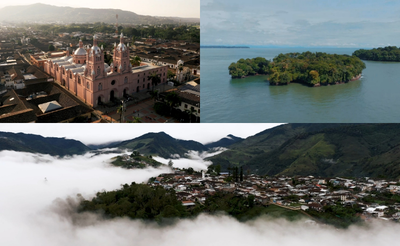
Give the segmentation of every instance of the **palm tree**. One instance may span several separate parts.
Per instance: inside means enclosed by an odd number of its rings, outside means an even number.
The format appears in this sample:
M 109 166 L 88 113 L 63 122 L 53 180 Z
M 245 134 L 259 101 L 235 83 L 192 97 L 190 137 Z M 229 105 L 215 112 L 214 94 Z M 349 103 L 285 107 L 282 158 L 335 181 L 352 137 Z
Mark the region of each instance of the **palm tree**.
M 125 109 L 124 104 L 123 102 L 119 107 L 118 105 L 117 112 L 118 113 L 120 113 L 120 123 L 124 122 L 123 121 L 123 117 L 122 116 Z
M 153 73 L 148 76 L 148 80 L 151 80 L 152 82 L 152 89 L 154 92 L 154 87 L 158 85 L 161 81 L 161 79 L 159 75 L 155 72 Z
M 136 56 L 134 58 L 130 60 L 132 66 L 139 66 L 141 61 L 140 57 Z
M 191 121 L 193 113 L 196 112 L 194 108 L 192 107 L 191 106 L 190 110 L 185 110 L 185 111 L 189 116 L 190 123 L 193 123 Z
M 177 106 L 181 103 L 181 99 L 176 91 L 171 91 L 173 92 L 169 92 L 165 97 L 165 99 L 167 103 L 170 108 L 170 115 L 172 115 L 172 108 L 176 107 Z

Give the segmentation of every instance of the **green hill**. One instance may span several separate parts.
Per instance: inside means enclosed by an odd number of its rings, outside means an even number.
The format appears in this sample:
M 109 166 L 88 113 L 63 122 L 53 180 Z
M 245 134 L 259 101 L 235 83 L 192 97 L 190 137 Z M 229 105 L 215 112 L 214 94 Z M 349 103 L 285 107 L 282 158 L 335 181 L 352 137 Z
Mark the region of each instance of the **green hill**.
M 223 169 L 229 166 L 242 166 L 254 173 L 272 175 L 304 175 L 327 176 L 343 176 L 360 177 L 364 176 L 394 178 L 400 178 L 400 125 L 396 124 L 289 124 L 264 131 L 237 144 L 233 145 L 231 150 L 210 158 L 214 164 L 220 164 Z
M 190 150 L 201 151 L 206 151 L 207 147 L 200 143 L 195 141 L 185 140 L 179 140 L 174 138 L 163 132 L 158 133 L 148 133 L 137 138 L 129 140 L 113 145 L 108 147 L 117 147 L 120 149 L 127 149 L 131 151 L 135 151 L 134 150 L 146 155 L 155 155 L 160 156 L 164 158 L 171 158 L 171 155 L 177 154 L 182 157 Z
M 79 141 L 62 138 L 52 138 L 54 137 L 46 138 L 38 135 L 18 133 L 0 132 L 0 150 L 8 150 L 29 152 L 63 156 L 68 155 L 78 154 L 82 154 L 91 149 Z

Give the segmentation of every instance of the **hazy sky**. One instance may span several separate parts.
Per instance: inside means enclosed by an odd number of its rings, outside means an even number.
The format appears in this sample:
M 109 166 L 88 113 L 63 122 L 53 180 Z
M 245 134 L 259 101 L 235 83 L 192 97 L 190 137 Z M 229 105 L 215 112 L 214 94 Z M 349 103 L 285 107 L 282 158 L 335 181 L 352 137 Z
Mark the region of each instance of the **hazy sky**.
M 175 138 L 187 140 L 194 140 L 202 143 L 206 143 L 218 140 L 230 134 L 244 138 L 280 124 L 116 124 L 28 124 L 0 124 L 0 131 L 29 133 L 41 135 L 47 137 L 64 137 L 81 141 L 86 144 L 96 144 L 114 141 L 131 139 L 140 136 L 149 132 L 159 132 L 163 131 Z
M 141 15 L 162 16 L 184 17 L 199 18 L 200 16 L 200 0 L 171 0 L 167 1 L 163 0 L 115 0 L 110 1 L 98 0 L 71 0 L 65 1 L 43 0 L 18 0 L 14 1 L 1 1 L 0 8 L 9 5 L 26 5 L 38 3 L 48 4 L 58 6 L 78 7 L 93 8 L 105 8 L 120 9 L 134 12 Z
M 223 0 L 201 0 L 201 41 L 203 45 L 217 44 L 232 45 L 252 45 L 305 46 L 359 47 L 372 47 L 388 45 L 398 45 L 400 38 L 400 1 L 394 0 L 250 0 L 246 1 L 234 0 L 229 1 Z

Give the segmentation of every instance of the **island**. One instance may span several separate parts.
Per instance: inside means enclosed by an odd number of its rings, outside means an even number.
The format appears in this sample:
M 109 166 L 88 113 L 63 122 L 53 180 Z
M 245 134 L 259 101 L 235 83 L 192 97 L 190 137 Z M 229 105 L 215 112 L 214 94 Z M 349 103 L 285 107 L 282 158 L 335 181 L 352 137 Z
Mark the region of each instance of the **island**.
M 130 155 L 126 154 L 114 157 L 112 160 L 111 164 L 115 166 L 121 167 L 127 169 L 139 168 L 139 169 L 148 167 L 150 166 L 156 168 L 162 165 L 164 165 L 163 164 L 153 159 L 151 155 L 147 156 L 142 155 L 137 151 L 133 151 Z
M 269 81 L 270 85 L 286 85 L 294 82 L 304 84 L 315 87 L 317 86 L 339 84 L 357 80 L 361 77 L 361 73 L 365 66 L 361 59 L 355 56 L 331 54 L 320 52 L 313 53 L 308 51 L 303 53 L 294 53 L 280 54 L 271 61 L 269 61 L 264 58 L 259 57 L 252 59 L 241 59 L 236 63 L 232 63 L 229 67 L 229 74 L 234 78 L 243 78 L 249 76 L 264 74 L 269 76 Z
M 362 49 L 357 50 L 352 54 L 355 56 L 363 60 L 378 61 L 389 61 L 400 62 L 400 49 L 395 46 L 389 46 L 382 48 L 383 47 L 375 48 L 370 50 Z

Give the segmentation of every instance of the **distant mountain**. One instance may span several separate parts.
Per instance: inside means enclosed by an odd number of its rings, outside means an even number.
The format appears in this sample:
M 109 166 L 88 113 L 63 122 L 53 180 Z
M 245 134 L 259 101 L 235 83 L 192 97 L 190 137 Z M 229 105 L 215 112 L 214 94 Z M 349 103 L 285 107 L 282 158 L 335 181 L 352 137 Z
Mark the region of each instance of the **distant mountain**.
M 0 9 L 0 21 L 15 22 L 19 23 L 22 22 L 40 22 L 85 23 L 92 23 L 97 22 L 112 23 L 116 23 L 116 14 L 118 14 L 118 22 L 122 24 L 124 23 L 137 24 L 162 24 L 185 23 L 199 23 L 201 19 L 197 18 L 160 17 L 147 16 L 143 15 L 139 15 L 133 12 L 116 9 L 100 9 L 82 8 L 60 7 L 38 3 L 37 4 L 18 6 L 8 6 Z
M 243 138 L 237 137 L 233 135 L 229 134 L 228 136 L 221 139 L 215 142 L 209 143 L 204 145 L 207 146 L 205 147 L 212 149 L 210 148 L 220 147 L 224 147 L 226 148 L 236 143 L 240 142 L 244 140 Z
M 46 138 L 38 135 L 18 133 L 0 132 L 0 150 L 8 150 L 29 152 L 46 154 L 63 156 L 68 155 L 78 154 L 82 154 L 91 149 L 79 141 L 61 138 L 52 138 L 54 137 Z
M 294 175 L 339 176 L 360 177 L 364 176 L 394 178 L 400 178 L 400 124 L 288 124 L 269 129 L 232 146 L 229 150 L 211 158 L 214 164 L 219 164 L 224 168 L 238 165 L 259 174 L 276 175 Z
M 132 151 L 134 150 L 138 151 L 142 154 L 152 155 L 156 155 L 160 156 L 164 158 L 171 158 L 171 155 L 177 154 L 182 157 L 186 153 L 190 150 L 201 151 L 205 151 L 209 149 L 199 142 L 188 140 L 179 140 L 174 138 L 163 132 L 158 133 L 148 133 L 141 136 L 137 138 L 125 141 L 120 143 L 107 146 L 108 148 L 112 148 L 116 147 L 122 149 L 128 149 Z

